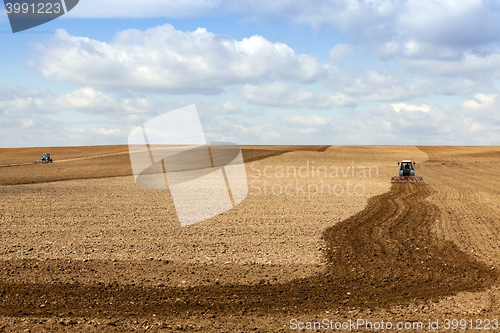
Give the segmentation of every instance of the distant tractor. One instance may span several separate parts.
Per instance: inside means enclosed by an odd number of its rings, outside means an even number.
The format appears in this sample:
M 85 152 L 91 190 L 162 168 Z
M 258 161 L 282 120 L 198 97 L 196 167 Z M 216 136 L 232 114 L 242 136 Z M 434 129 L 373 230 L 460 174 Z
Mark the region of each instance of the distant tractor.
M 43 154 L 40 160 L 39 161 L 35 161 L 35 163 L 52 163 L 53 161 L 51 157 L 50 158 L 50 154 L 46 153 L 43 153 Z
M 415 162 L 413 162 L 409 160 L 404 160 L 399 163 L 398 161 L 398 165 L 400 165 L 399 176 L 396 176 L 392 177 L 391 182 L 397 183 L 402 182 L 411 182 L 415 183 L 424 182 L 423 177 L 421 177 L 415 176 L 415 172 L 414 167 Z

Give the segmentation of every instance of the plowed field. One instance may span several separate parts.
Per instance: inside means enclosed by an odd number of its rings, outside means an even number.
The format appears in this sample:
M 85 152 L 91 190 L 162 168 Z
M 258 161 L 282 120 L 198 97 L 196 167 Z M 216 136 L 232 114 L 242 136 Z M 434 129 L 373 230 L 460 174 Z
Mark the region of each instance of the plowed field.
M 48 178 L 34 179 L 36 184 L 0 186 L 3 260 L 0 264 L 1 326 L 6 331 L 173 331 L 289 331 L 300 326 L 326 329 L 325 325 L 359 320 L 408 324 L 413 331 L 429 331 L 429 322 L 438 322 L 439 331 L 446 331 L 446 319 L 462 319 L 466 330 L 494 327 L 494 320 L 500 316 L 497 266 L 499 262 L 500 198 L 497 158 L 500 152 L 496 147 L 434 147 L 342 146 L 318 147 L 247 147 L 247 176 L 261 193 L 250 194 L 239 206 L 219 216 L 189 227 L 179 228 L 168 192 L 137 189 L 130 176 L 111 178 L 89 173 L 87 177 L 49 182 L 52 165 L 36 165 Z M 293 181 L 300 182 L 310 189 L 322 184 L 364 187 L 363 194 L 301 193 L 286 196 L 270 189 L 282 188 Z M 425 184 L 389 184 L 390 177 L 397 172 L 397 160 L 415 159 L 417 173 L 425 178 Z M 306 167 L 307 177 L 278 174 L 280 166 Z M 320 166 L 337 166 L 343 170 L 338 177 L 313 172 Z M 361 177 L 363 168 L 377 167 L 377 175 Z M 10 166 L 10 184 L 16 184 L 16 166 Z M 264 193 L 264 181 L 269 181 L 269 193 Z M 360 325 L 359 330 L 374 331 L 371 327 Z M 18 175 L 27 176 L 23 169 Z M 100 158 L 107 160 L 117 155 Z

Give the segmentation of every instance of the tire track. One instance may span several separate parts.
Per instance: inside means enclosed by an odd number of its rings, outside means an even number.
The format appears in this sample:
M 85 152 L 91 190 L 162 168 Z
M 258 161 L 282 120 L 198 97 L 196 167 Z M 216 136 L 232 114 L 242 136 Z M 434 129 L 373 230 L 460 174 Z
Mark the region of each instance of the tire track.
M 492 266 L 500 266 L 500 247 L 498 246 L 500 238 L 500 226 L 498 222 L 500 215 L 500 199 L 498 188 L 500 181 L 497 162 L 499 153 L 495 147 L 487 148 L 492 151 L 477 153 L 471 153 L 474 148 L 466 147 L 458 147 L 451 152 L 441 147 L 418 147 L 430 156 L 430 160 L 422 170 L 424 177 L 436 188 L 436 194 L 432 196 L 431 201 L 439 205 L 442 210 L 436 227 L 438 237 L 452 241 L 458 245 L 464 252 L 473 254 L 477 258 Z
M 435 299 L 462 291 L 474 291 L 492 285 L 497 278 L 497 274 L 487 266 L 461 251 L 454 243 L 434 237 L 431 228 L 439 214 L 439 208 L 426 199 L 435 192 L 430 186 L 423 184 L 394 183 L 389 192 L 370 199 L 365 210 L 324 231 L 323 237 L 327 245 L 325 252 L 326 269 L 322 274 L 281 284 L 235 285 L 216 285 L 179 288 L 161 287 L 139 287 L 115 283 L 104 285 L 60 284 L 18 284 L 0 283 L 0 314 L 10 316 L 29 316 L 144 317 L 149 316 L 204 317 L 240 315 L 260 315 L 272 313 L 310 313 L 341 306 L 384 306 L 412 301 L 416 299 Z M 9 271 L 1 268 L 1 281 L 6 281 Z M 93 262 L 88 262 L 90 270 Z
M 360 281 L 366 285 L 376 285 L 397 297 L 397 289 L 402 288 L 417 297 L 432 298 L 461 290 L 472 290 L 493 282 L 496 274 L 486 266 L 463 252 L 454 243 L 433 237 L 432 226 L 439 214 L 439 208 L 425 199 L 434 192 L 431 187 L 425 184 L 406 184 L 394 184 L 390 192 L 379 197 L 371 202 L 367 210 L 342 223 L 326 231 L 326 237 L 333 245 L 328 252 L 330 265 L 338 271 L 348 272 L 349 279 Z M 345 258 L 349 258 L 346 264 Z

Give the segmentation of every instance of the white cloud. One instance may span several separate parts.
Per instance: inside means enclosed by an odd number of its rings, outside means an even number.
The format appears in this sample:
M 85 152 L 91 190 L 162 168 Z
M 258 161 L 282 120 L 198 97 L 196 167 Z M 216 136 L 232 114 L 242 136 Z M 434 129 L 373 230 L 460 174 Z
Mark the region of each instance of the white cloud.
M 337 44 L 331 49 L 329 53 L 330 59 L 336 62 L 342 61 L 344 58 L 355 55 L 356 53 L 352 45 L 339 43 L 340 44 Z
M 288 129 L 299 135 L 304 135 L 319 134 L 327 132 L 332 129 L 332 125 L 329 119 L 317 116 L 312 115 L 310 116 L 300 116 L 286 117 L 282 119 L 281 123 Z
M 293 24 L 309 25 L 316 29 L 327 25 L 356 43 L 370 44 L 373 49 L 388 48 L 393 50 L 397 49 L 404 55 L 405 48 L 411 56 L 411 43 L 418 43 L 421 47 L 425 45 L 431 49 L 455 48 L 461 52 L 480 46 L 490 45 L 500 40 L 500 10 L 495 2 L 479 0 L 463 1 L 459 0 L 318 0 L 313 3 L 300 0 L 278 0 L 263 2 L 248 0 L 231 1 L 227 0 L 150 0 L 146 3 L 138 0 L 121 1 L 117 0 L 88 0 L 80 2 L 76 8 L 63 17 L 73 17 L 90 18 L 140 18 L 163 17 L 176 18 L 199 17 L 218 17 L 223 20 L 228 16 L 233 15 L 246 21 L 250 20 L 258 22 L 274 21 L 276 17 L 282 18 Z M 5 15 L 0 15 L 0 22 Z
M 14 89 L 10 90 L 13 94 L 7 98 L 5 94 L 3 97 L 0 90 L 0 112 L 5 115 L 9 114 L 13 116 L 27 114 L 54 114 L 64 110 L 73 110 L 84 113 L 103 114 L 111 115 L 115 114 L 142 113 L 150 108 L 146 99 L 129 99 L 115 100 L 103 93 L 92 88 L 85 87 L 67 94 L 61 93 L 54 93 L 50 91 L 37 89 L 29 90 L 22 88 L 18 90 Z
M 47 101 L 48 107 L 54 110 L 71 109 L 88 110 L 94 112 L 99 112 L 116 108 L 115 101 L 110 97 L 92 88 L 86 87 L 74 91 L 68 94 L 56 94 L 49 97 Z
M 230 122 L 222 120 L 215 120 L 207 124 L 208 136 L 209 141 L 225 141 L 234 142 L 238 144 L 324 144 L 331 143 L 334 136 L 333 128 L 329 119 L 324 117 L 311 115 L 307 116 L 299 116 L 283 117 L 278 119 L 273 122 L 253 123 L 249 123 L 241 119 L 235 120 Z
M 467 100 L 462 104 L 464 108 L 469 109 L 479 109 L 488 108 L 492 106 L 495 102 L 496 94 L 494 95 L 482 94 L 477 94 L 475 97 L 476 100 Z
M 222 3 L 226 10 L 239 13 L 244 13 L 249 16 L 254 17 L 258 16 L 262 17 L 277 16 L 286 18 L 295 24 L 307 24 L 312 26 L 318 28 L 326 24 L 345 30 L 349 29 L 355 26 L 371 24 L 376 24 L 380 17 L 388 17 L 393 13 L 398 5 L 397 3 L 389 0 L 374 1 L 354 0 L 342 0 L 336 1 L 320 0 L 313 3 L 297 0 L 280 0 L 265 2 L 257 2 L 249 0 L 244 0 L 236 2 L 226 1 Z
M 93 132 L 97 134 L 101 134 L 107 136 L 120 136 L 122 137 L 128 134 L 129 133 L 125 131 L 120 129 L 114 128 L 116 129 L 108 128 L 109 129 L 104 128 L 100 128 L 98 129 L 94 129 Z
M 117 33 L 112 43 L 71 35 L 62 30 L 38 48 L 40 57 L 31 63 L 45 77 L 76 83 L 84 87 L 67 94 L 54 93 L 43 89 L 15 89 L 0 82 L 0 120 L 4 129 L 15 129 L 22 133 L 39 133 L 44 122 L 39 116 L 71 110 L 84 115 L 110 115 L 117 124 L 96 124 L 91 130 L 75 123 L 71 130 L 58 131 L 57 138 L 70 137 L 75 142 L 95 135 L 104 138 L 120 138 L 120 124 L 139 124 L 158 113 L 195 103 L 210 129 L 210 135 L 223 137 L 228 141 L 252 143 L 381 143 L 450 144 L 498 144 L 500 124 L 498 89 L 493 82 L 500 76 L 500 54 L 497 45 L 500 40 L 500 13 L 495 4 L 486 1 L 430 0 L 319 0 L 314 4 L 296 0 L 278 0 L 269 2 L 241 1 L 152 1 L 147 7 L 134 0 L 118 5 L 115 0 L 100 3 L 102 9 L 92 13 L 87 8 L 96 1 L 89 0 L 71 15 L 102 17 L 187 17 L 232 14 L 259 22 L 281 17 L 295 24 L 306 24 L 318 28 L 328 24 L 344 44 L 328 45 L 331 63 L 322 64 L 313 56 L 295 53 L 289 46 L 256 35 L 239 40 L 211 33 L 202 28 L 189 32 L 178 31 L 168 24 L 143 31 L 127 30 Z M 202 97 L 190 96 L 167 103 L 155 101 L 148 93 L 184 94 L 218 94 L 228 87 L 247 102 L 256 105 L 246 108 L 224 95 L 219 102 L 205 102 Z M 350 109 L 348 120 L 334 121 L 305 112 L 292 116 L 297 109 L 322 110 L 345 106 L 356 106 L 359 100 L 359 107 Z M 431 102 L 438 95 L 454 95 L 455 110 L 447 110 Z M 271 121 L 268 111 L 286 116 Z M 119 91 L 122 97 L 116 98 L 110 91 Z M 136 92 L 145 93 L 143 98 L 134 98 Z M 57 134 L 43 133 L 55 138 Z
M 460 46 L 470 46 L 498 40 L 498 35 L 499 29 L 498 20 L 500 13 L 493 4 L 487 1 L 477 0 L 466 1 L 456 0 L 447 0 L 443 1 L 429 0 L 413 0 L 405 3 L 398 14 L 397 19 L 398 25 L 402 28 L 404 33 L 425 42 L 437 45 L 442 44 Z
M 411 105 L 406 103 L 394 103 L 396 104 L 391 104 L 391 105 L 395 112 L 399 113 L 401 110 L 412 111 L 420 111 L 426 113 L 430 112 L 431 109 L 429 105 L 424 104 L 419 106 L 415 105 Z
M 392 105 L 384 105 L 375 110 L 363 111 L 352 121 L 345 134 L 345 140 L 349 143 L 368 144 L 375 142 L 386 144 L 412 144 L 423 145 L 427 144 L 442 145 L 457 144 L 461 145 L 498 144 L 500 137 L 498 133 L 500 126 L 500 121 L 491 121 L 495 118 L 491 113 L 485 118 L 470 114 L 459 109 L 444 109 L 431 103 L 419 105 L 409 105 L 393 107 Z M 422 112 L 422 106 L 428 106 L 430 112 Z
M 227 102 L 217 103 L 196 103 L 201 106 L 201 110 L 205 111 L 206 110 L 204 109 L 209 110 L 210 113 L 215 114 L 236 114 L 242 112 L 241 108 L 235 105 L 230 101 L 225 101 Z
M 209 141 L 227 141 L 242 144 L 395 144 L 403 142 L 407 144 L 498 144 L 500 137 L 500 115 L 497 111 L 500 105 L 495 95 L 482 93 L 463 101 L 462 107 L 447 110 L 423 99 L 420 103 L 396 102 L 377 108 L 364 110 L 366 105 L 349 111 L 346 117 L 338 119 L 310 114 L 296 114 L 284 111 L 283 116 L 270 120 L 265 112 L 256 116 L 248 117 L 245 110 L 240 108 L 231 101 L 207 102 L 197 101 Z M 67 94 L 39 93 L 37 89 L 32 89 L 33 97 L 28 96 L 25 89 L 11 89 L 15 99 L 10 99 L 10 113 L 0 106 L 0 128 L 2 132 L 0 145 L 7 147 L 23 145 L 28 146 L 103 144 L 125 143 L 129 128 L 166 111 L 190 104 L 189 100 L 179 100 L 160 107 L 150 99 L 116 99 L 95 90 L 84 88 Z M 59 119 L 57 109 L 65 107 L 75 111 L 68 121 Z M 108 103 L 107 111 L 91 103 L 92 98 Z M 109 121 L 94 121 L 92 117 L 106 115 Z M 129 113 L 123 106 L 129 104 L 138 112 Z M 84 120 L 73 118 L 79 112 Z M 4 104 L 7 96 L 0 92 Z M 144 109 L 135 109 L 135 105 L 141 105 Z
M 167 0 L 150 0 L 147 5 L 137 0 L 124 1 L 112 0 L 101 1 L 87 0 L 78 4 L 78 10 L 73 10 L 68 16 L 89 17 L 204 17 L 218 15 L 223 19 L 229 15 L 240 17 L 247 21 L 265 22 L 280 17 L 294 24 L 309 25 L 316 29 L 327 25 L 354 44 L 368 46 L 372 57 L 394 57 L 429 60 L 457 60 L 467 54 L 474 54 L 481 56 L 498 53 L 496 45 L 500 39 L 500 8 L 495 2 L 480 0 L 345 0 L 318 0 L 313 3 L 299 0 L 280 0 L 261 2 L 250 0 L 231 1 L 225 0 L 189 0 L 185 1 Z M 349 53 L 350 45 L 344 44 L 332 48 L 332 58 L 336 61 Z
M 13 116 L 20 115 L 31 112 L 43 112 L 44 108 L 42 100 L 38 99 L 34 99 L 30 97 L 26 98 L 16 98 L 12 100 L 6 101 L 0 101 L 0 111 L 2 111 L 3 115 L 9 115 Z
M 421 48 L 421 45 L 417 42 L 413 40 L 409 40 L 411 41 L 406 42 L 404 47 L 405 51 L 406 54 L 412 56 L 418 54 Z
M 118 32 L 111 44 L 83 37 L 72 36 L 60 29 L 49 43 L 38 46 L 40 58 L 33 64 L 46 77 L 53 77 L 101 90 L 122 91 L 137 91 L 174 94 L 220 94 L 225 87 L 233 85 L 247 85 L 240 89 L 243 97 L 252 103 L 269 106 L 304 107 L 315 109 L 325 109 L 334 106 L 352 106 L 357 104 L 354 99 L 374 101 L 398 101 L 435 94 L 454 95 L 469 95 L 478 91 L 490 92 L 495 89 L 490 77 L 500 76 L 500 52 L 491 50 L 483 54 L 448 45 L 433 45 L 428 41 L 419 40 L 419 36 L 402 34 L 382 43 L 373 43 L 371 48 L 360 47 L 355 44 L 337 44 L 330 51 L 331 60 L 343 64 L 335 67 L 334 63 L 321 64 L 313 56 L 297 54 L 285 44 L 272 42 L 260 36 L 254 36 L 238 40 L 225 36 L 213 34 L 202 28 L 192 32 L 182 32 L 167 24 L 142 31 L 130 29 Z M 310 82 L 323 83 L 335 94 L 319 93 L 303 89 L 281 88 L 291 84 Z M 373 62 L 373 56 L 393 58 L 398 65 L 377 62 L 367 68 L 366 61 Z M 261 87 L 272 88 L 288 98 L 276 99 Z M 380 1 L 377 6 L 370 4 L 374 8 L 384 7 Z M 284 6 L 281 1 L 275 6 Z
M 327 25 L 345 33 L 351 38 L 375 44 L 399 39 L 403 42 L 408 42 L 414 39 L 419 43 L 438 45 L 454 45 L 471 46 L 490 42 L 499 39 L 500 28 L 498 21 L 500 14 L 497 5 L 489 1 L 475 0 L 468 1 L 454 0 L 339 0 L 335 1 L 325 0 L 314 1 L 314 5 L 307 1 L 293 0 L 280 0 L 264 2 L 257 2 L 250 0 L 244 0 L 236 2 L 223 1 L 220 6 L 229 11 L 242 14 L 257 20 L 276 16 L 284 18 L 295 24 L 306 24 L 316 28 Z
M 498 77 L 500 74 L 500 52 L 493 53 L 485 55 L 478 55 L 467 52 L 454 59 L 398 59 L 401 65 L 412 72 L 427 76 L 461 77 L 471 79 L 483 80 L 486 78 L 494 76 Z
M 389 105 L 373 110 L 362 111 L 358 110 L 354 116 L 340 119 L 333 119 L 312 115 L 285 116 L 272 121 L 265 121 L 249 122 L 241 118 L 230 121 L 215 121 L 210 123 L 210 141 L 229 141 L 241 144 L 408 144 L 424 145 L 426 144 L 439 145 L 460 144 L 464 145 L 483 144 L 497 144 L 500 140 L 500 122 L 494 122 L 490 111 L 489 118 L 472 117 L 460 110 L 449 110 L 440 108 L 430 103 L 424 103 L 429 106 L 432 112 L 422 112 L 403 108 L 396 112 L 393 107 Z
M 273 43 L 260 36 L 253 36 L 239 41 L 226 36 L 211 34 L 201 27 L 192 32 L 182 32 L 167 24 L 142 31 L 130 29 L 119 32 L 111 44 L 83 37 L 71 36 L 64 30 L 59 29 L 47 45 L 38 45 L 40 57 L 37 67 L 44 77 L 54 77 L 63 81 L 68 81 L 98 89 L 115 90 L 124 90 L 133 89 L 153 92 L 186 93 L 219 93 L 224 85 L 269 81 L 313 82 L 325 76 L 327 71 L 312 56 L 295 54 L 294 50 L 282 43 Z
M 286 84 L 281 82 L 274 82 L 274 83 L 257 86 L 253 85 L 243 85 L 239 90 L 242 98 L 254 104 L 269 106 L 296 108 L 323 109 L 329 109 L 333 107 L 340 107 L 353 106 L 357 105 L 356 100 L 343 94 L 335 94 L 319 93 L 309 90 L 293 88 Z
M 361 99 L 372 101 L 380 101 L 403 100 L 412 98 L 427 94 L 429 89 L 428 83 L 425 78 L 408 78 L 402 70 L 385 71 L 381 70 L 377 71 L 373 70 L 366 72 L 344 72 L 342 68 L 331 68 L 331 79 L 327 82 L 333 89 L 337 89 L 348 95 Z
M 21 119 L 22 124 L 22 128 L 27 129 L 25 128 L 29 128 L 33 126 L 34 126 L 34 119 Z
M 366 62 L 364 68 L 354 74 L 362 76 L 367 73 L 366 64 L 376 60 L 389 61 L 406 71 L 408 78 L 404 81 L 411 81 L 413 76 L 423 79 L 430 78 L 431 85 L 435 78 L 452 78 L 462 81 L 474 81 L 480 91 L 490 78 L 500 76 L 500 53 L 497 46 L 500 41 L 500 6 L 495 2 L 480 0 L 463 1 L 459 0 L 326 0 L 315 1 L 313 6 L 310 2 L 297 0 L 279 0 L 268 2 L 258 2 L 246 0 L 236 2 L 222 1 L 221 8 L 259 22 L 281 17 L 294 24 L 305 24 L 317 29 L 327 25 L 347 41 L 332 47 L 330 57 L 334 63 L 352 55 L 352 49 L 357 57 L 363 56 L 371 59 Z M 397 93 L 384 92 L 363 93 L 370 100 L 388 100 L 405 96 L 421 95 L 412 93 L 408 89 L 412 84 L 407 82 L 403 93 L 397 92 L 398 83 L 389 89 Z M 458 94 L 474 92 L 449 89 L 450 85 L 463 86 L 464 82 L 457 84 L 439 81 L 437 93 Z
M 67 93 L 55 93 L 46 89 L 29 89 L 21 87 L 14 88 L 8 83 L 0 82 L 0 130 L 2 134 L 0 141 L 0 146 L 7 147 L 26 146 L 109 144 L 126 143 L 127 135 L 131 126 L 141 124 L 159 114 L 181 107 L 195 103 L 198 108 L 201 117 L 209 122 L 215 122 L 212 118 L 230 116 L 243 113 L 242 109 L 229 100 L 218 102 L 205 102 L 200 99 L 190 99 L 168 102 L 147 97 L 141 98 L 119 98 L 110 96 L 92 88 L 86 87 Z
M 329 79 L 323 81 L 329 88 L 359 100 L 376 101 L 403 101 L 433 95 L 447 95 L 466 96 L 480 91 L 487 92 L 498 91 L 491 78 L 486 77 L 487 73 L 493 73 L 498 68 L 484 69 L 482 74 L 464 75 L 460 76 L 459 72 L 464 70 L 459 63 L 450 66 L 456 67 L 457 76 L 451 75 L 435 75 L 443 68 L 433 70 L 432 66 L 415 72 L 399 68 L 388 68 L 379 64 L 372 70 L 347 70 L 340 66 L 329 66 Z M 446 62 L 443 67 L 447 66 Z
M 487 94 L 481 93 L 475 95 L 473 99 L 468 99 L 463 102 L 461 110 L 457 111 L 463 113 L 471 124 L 473 124 L 476 130 L 482 129 L 482 131 L 479 135 L 490 132 L 490 129 L 496 127 L 500 129 L 500 114 L 498 111 L 500 108 L 500 100 L 497 98 L 498 94 Z M 490 143 L 491 144 L 499 144 L 498 142 Z

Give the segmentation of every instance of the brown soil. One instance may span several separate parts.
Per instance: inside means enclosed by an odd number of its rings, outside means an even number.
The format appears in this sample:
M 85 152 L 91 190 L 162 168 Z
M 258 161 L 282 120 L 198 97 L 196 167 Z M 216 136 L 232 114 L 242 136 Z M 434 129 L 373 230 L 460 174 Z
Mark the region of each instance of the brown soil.
M 436 225 L 436 229 L 439 237 L 453 241 L 465 252 L 470 254 L 494 267 L 500 266 L 500 243 L 498 238 L 500 234 L 500 223 L 498 217 L 500 213 L 500 195 L 499 186 L 500 182 L 499 165 L 500 149 L 496 147 L 422 147 L 421 149 L 429 155 L 431 160 L 422 168 L 422 172 L 426 179 L 436 190 L 431 198 L 433 202 L 439 205 L 441 209 Z
M 495 282 L 497 274 L 487 266 L 461 251 L 451 242 L 439 239 L 431 234 L 431 226 L 438 212 L 437 207 L 425 200 L 431 191 L 428 185 L 395 184 L 390 192 L 371 199 L 365 210 L 325 231 L 327 267 L 322 274 L 293 280 L 287 283 L 261 283 L 250 286 L 241 283 L 233 284 L 198 285 L 194 287 L 180 287 L 122 285 L 112 282 L 87 285 L 92 279 L 87 278 L 80 282 L 52 283 L 15 283 L 12 276 L 13 272 L 25 279 L 22 268 L 33 267 L 40 273 L 47 274 L 54 270 L 74 272 L 84 270 L 78 277 L 96 271 L 95 267 L 104 264 L 84 263 L 67 265 L 51 262 L 34 262 L 4 263 L 2 281 L 10 276 L 9 283 L 0 284 L 3 303 L 0 311 L 3 315 L 44 316 L 110 316 L 114 318 L 129 317 L 170 316 L 174 315 L 182 317 L 245 314 L 261 315 L 275 312 L 293 314 L 317 312 L 339 306 L 384 306 L 417 298 L 434 299 L 460 291 L 476 291 Z M 128 275 L 141 269 L 139 264 L 129 263 L 126 265 L 107 265 L 106 273 L 113 276 Z M 148 266 L 160 274 L 170 275 L 180 268 L 167 262 Z M 195 266 L 191 268 L 193 275 L 203 274 L 204 268 Z
M 65 180 L 105 178 L 132 175 L 128 147 L 124 145 L 111 146 L 75 147 L 51 147 L 18 149 L 14 148 L 6 148 L 0 149 L 0 185 L 30 184 Z M 325 151 L 329 146 L 313 145 L 305 146 L 241 146 L 244 162 L 251 162 L 293 151 Z M 34 164 L 45 152 L 49 152 L 54 163 Z
M 240 243 L 253 249 L 248 254 L 234 243 L 219 249 L 237 250 L 236 258 L 247 258 L 239 264 L 226 251 L 212 260 L 191 262 L 188 258 L 200 258 L 200 251 L 188 252 L 188 257 L 155 256 L 150 260 L 137 260 L 145 257 L 99 243 L 107 240 L 112 244 L 118 244 L 112 235 L 96 238 L 92 245 L 115 251 L 95 258 L 84 248 L 65 252 L 60 244 L 39 247 L 44 237 L 34 231 L 22 232 L 19 213 L 31 213 L 38 222 L 44 217 L 50 223 L 50 215 L 38 214 L 28 207 L 9 210 L 14 201 L 5 196 L 2 208 L 4 260 L 0 265 L 1 326 L 6 331 L 132 331 L 136 330 L 173 331 L 288 331 L 292 317 L 304 321 L 321 321 L 325 318 L 335 321 L 354 319 L 415 322 L 441 319 L 441 332 L 444 319 L 483 320 L 497 318 L 500 295 L 495 266 L 500 262 L 498 250 L 498 198 L 499 168 L 495 162 L 500 148 L 421 147 L 431 160 L 422 164 L 421 156 L 411 147 L 343 147 L 330 147 L 324 152 L 289 152 L 261 160 L 263 166 L 287 165 L 315 158 L 318 165 L 332 159 L 349 165 L 351 160 L 380 161 L 380 173 L 385 179 L 364 179 L 368 193 L 362 197 L 338 197 L 340 206 L 336 206 L 332 197 L 318 196 L 311 199 L 256 196 L 247 198 L 241 205 L 217 218 L 184 231 L 192 236 L 212 231 L 230 230 L 243 233 Z M 417 160 L 417 172 L 424 176 L 427 184 L 393 184 L 387 194 L 390 170 L 386 167 L 403 154 Z M 4 187 L 3 194 L 27 198 L 50 184 Z M 258 229 L 248 226 L 248 222 L 255 224 L 254 205 L 258 205 L 264 214 L 280 212 L 275 222 L 266 217 Z M 293 212 L 300 206 L 309 211 L 302 216 L 305 229 L 295 226 L 293 215 L 287 216 L 284 207 Z M 118 178 L 114 183 L 100 181 L 103 193 L 118 195 L 113 186 L 124 188 Z M 118 217 L 109 216 L 109 222 L 128 229 L 117 237 L 123 239 L 131 230 L 117 211 Z M 51 240 L 68 237 L 39 223 L 37 229 L 47 233 Z M 121 201 L 130 203 L 143 197 L 131 190 L 129 195 L 120 195 Z M 303 245 L 303 257 L 291 247 L 287 236 Z M 139 227 L 135 227 L 146 241 L 164 244 L 162 240 L 155 241 Z M 83 236 L 87 233 L 84 223 L 68 221 L 68 227 L 77 225 Z M 266 241 L 260 237 L 268 231 L 278 237 Z M 307 238 L 308 234 L 323 238 L 315 241 L 319 249 Z M 218 250 L 218 243 L 208 242 L 202 246 Z M 246 222 L 233 230 L 232 219 Z M 82 186 L 94 186 L 98 180 L 85 180 Z M 91 212 L 82 202 L 75 202 L 75 207 Z M 75 210 L 69 209 L 68 217 L 76 218 Z M 281 227 L 275 223 L 281 219 L 289 222 Z M 134 243 L 147 253 L 145 243 Z M 263 253 L 255 257 L 250 254 L 261 249 Z M 92 224 L 94 214 L 85 218 Z M 173 241 L 177 236 L 167 237 L 166 241 Z M 256 263 L 262 258 L 269 264 Z M 319 235 L 310 232 L 319 228 Z M 286 261 L 287 253 L 294 260 Z M 160 248 L 153 246 L 151 254 Z M 275 247 L 277 254 L 269 253 Z

